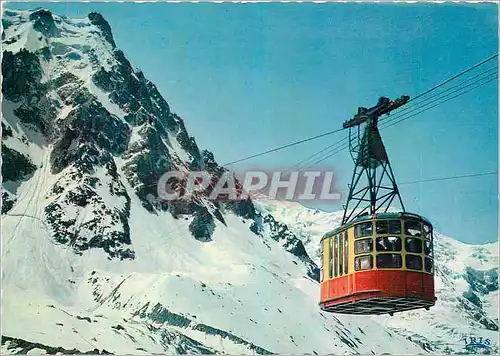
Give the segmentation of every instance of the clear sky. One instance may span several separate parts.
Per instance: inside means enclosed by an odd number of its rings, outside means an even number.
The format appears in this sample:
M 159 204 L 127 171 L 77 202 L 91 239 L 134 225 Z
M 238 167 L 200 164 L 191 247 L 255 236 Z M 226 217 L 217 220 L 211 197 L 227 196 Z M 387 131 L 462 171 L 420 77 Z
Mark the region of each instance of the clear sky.
M 176 113 L 183 117 L 190 134 L 194 135 L 199 146 L 213 151 L 219 163 L 225 163 L 281 145 L 338 128 L 362 106 L 374 106 L 379 96 L 398 97 L 403 94 L 416 95 L 498 51 L 496 4 L 303 4 L 126 3 L 45 3 L 41 5 L 61 15 L 82 17 L 91 11 L 101 12 L 111 25 L 116 43 L 159 89 Z M 494 82 L 382 131 L 397 181 L 402 182 L 495 171 L 498 165 L 498 82 Z M 482 243 L 498 240 L 498 214 L 497 175 L 400 186 L 407 210 L 427 216 L 440 232 L 468 243 Z M 233 166 L 240 169 L 255 168 L 287 168 L 344 136 L 343 132 Z M 332 168 L 336 174 L 338 186 L 344 188 L 351 178 L 353 162 L 345 151 L 322 162 L 323 168 Z M 34 8 L 40 3 L 6 4 L 12 8 Z M 321 206 L 324 210 L 340 210 L 342 204 Z M 485 69 L 497 64 L 494 60 Z

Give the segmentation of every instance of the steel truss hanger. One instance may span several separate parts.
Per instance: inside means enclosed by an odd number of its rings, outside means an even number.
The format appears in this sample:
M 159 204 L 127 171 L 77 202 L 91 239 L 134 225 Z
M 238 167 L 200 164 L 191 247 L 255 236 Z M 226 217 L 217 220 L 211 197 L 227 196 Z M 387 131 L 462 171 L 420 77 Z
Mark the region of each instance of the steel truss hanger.
M 394 101 L 382 96 L 376 105 L 369 109 L 360 107 L 357 114 L 350 120 L 344 122 L 343 127 L 349 129 L 349 149 L 354 162 L 355 166 L 344 211 L 342 225 L 346 224 L 361 216 L 368 214 L 372 215 L 381 212 L 386 212 L 396 197 L 399 200 L 403 213 L 405 210 L 387 154 L 378 127 L 378 120 L 380 116 L 387 114 L 405 104 L 410 100 L 409 96 L 404 96 Z M 366 125 L 362 130 L 361 125 Z

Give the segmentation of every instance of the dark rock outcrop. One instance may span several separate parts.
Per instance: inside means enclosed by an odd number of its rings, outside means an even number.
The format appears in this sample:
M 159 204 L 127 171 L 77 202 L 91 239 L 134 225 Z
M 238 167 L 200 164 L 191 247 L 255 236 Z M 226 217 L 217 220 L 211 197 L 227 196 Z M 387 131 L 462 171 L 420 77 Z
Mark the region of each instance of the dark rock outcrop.
M 114 47 L 116 47 L 116 45 L 112 34 L 111 27 L 109 24 L 100 13 L 94 12 L 90 12 L 92 13 L 89 13 L 88 17 L 92 24 L 96 25 L 102 32 L 104 38 Z
M 30 14 L 29 19 L 32 21 L 34 29 L 47 37 L 56 37 L 60 35 L 60 31 L 55 24 L 52 14 L 49 10 L 44 9 L 40 9 Z
M 8 147 L 2 144 L 2 176 L 5 181 L 17 181 L 22 179 L 26 176 L 36 171 L 36 167 L 29 158 L 15 150 Z
M 17 102 L 23 98 L 29 98 L 31 102 L 38 102 L 46 93 L 46 86 L 41 83 L 42 71 L 38 56 L 34 53 L 21 49 L 18 53 L 14 54 L 8 51 L 3 51 L 2 66 L 2 74 L 3 78 L 2 87 L 2 92 L 6 100 Z
M 67 349 L 59 347 L 50 346 L 17 338 L 1 335 L 2 341 L 1 340 L 2 345 L 5 345 L 7 350 L 16 350 L 18 354 L 27 354 L 29 351 L 37 349 L 40 350 L 45 350 L 46 353 L 51 355 L 62 354 L 66 355 L 69 354 L 90 354 L 94 355 L 113 354 L 103 349 L 94 349 L 89 351 L 83 352 L 75 348 L 73 349 Z

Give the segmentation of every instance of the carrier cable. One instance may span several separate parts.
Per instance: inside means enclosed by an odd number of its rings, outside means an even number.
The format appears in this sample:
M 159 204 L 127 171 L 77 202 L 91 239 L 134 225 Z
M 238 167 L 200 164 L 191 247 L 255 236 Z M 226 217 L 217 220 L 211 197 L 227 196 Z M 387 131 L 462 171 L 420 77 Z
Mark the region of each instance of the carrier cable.
M 463 95 L 494 80 L 497 79 L 497 75 L 484 82 L 474 86 L 465 91 L 459 93 L 435 104 L 410 115 L 406 115 L 408 114 L 396 116 L 386 121 L 381 124 L 381 130 L 395 125 L 401 122 L 411 118 L 419 114 L 429 110 L 446 102 Z M 337 142 L 346 141 L 345 143 L 335 149 L 328 152 L 326 156 L 315 162 L 312 164 L 318 164 L 340 152 L 348 148 L 348 137 L 344 137 L 344 138 Z M 430 104 L 434 102 L 429 103 Z
M 467 69 L 455 75 L 448 79 L 433 87 L 429 89 L 409 100 L 409 102 L 416 100 L 421 97 L 448 83 L 453 80 L 461 76 L 482 65 L 497 57 L 498 57 L 498 53 L 496 53 L 491 56 L 487 58 Z
M 342 128 L 340 129 L 334 130 L 298 141 L 294 142 L 281 146 L 256 154 L 245 157 L 222 165 L 223 166 L 227 166 L 231 165 L 268 154 L 304 143 L 339 132 L 345 129 Z M 498 53 L 496 53 L 491 56 L 455 75 L 438 84 L 427 90 L 419 94 L 408 101 L 409 102 L 417 100 L 417 99 L 426 95 L 450 82 L 455 79 L 490 61 L 495 58 L 498 57 Z
M 344 130 L 343 128 L 331 131 L 318 135 L 305 139 L 288 144 L 272 149 L 256 154 L 240 159 L 225 164 L 222 166 L 226 166 L 230 165 L 251 159 L 257 157 L 274 152 L 287 148 L 300 144 L 313 140 L 333 134 L 341 131 Z

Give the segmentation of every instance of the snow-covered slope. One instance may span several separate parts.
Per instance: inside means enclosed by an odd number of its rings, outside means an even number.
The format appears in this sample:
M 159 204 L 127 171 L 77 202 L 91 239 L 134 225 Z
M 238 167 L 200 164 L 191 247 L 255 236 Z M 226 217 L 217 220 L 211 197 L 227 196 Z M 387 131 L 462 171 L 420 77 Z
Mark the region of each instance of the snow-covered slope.
M 114 42 L 110 26 L 100 14 L 92 13 L 83 19 L 68 19 L 42 9 L 34 11 L 5 11 L 3 15 L 2 192 L 2 353 L 30 352 L 169 353 L 228 353 L 232 354 L 301 353 L 332 354 L 373 353 L 414 354 L 427 352 L 419 340 L 412 341 L 398 327 L 394 333 L 389 321 L 321 313 L 317 307 L 318 295 L 317 268 L 311 257 L 318 238 L 330 222 L 300 230 L 285 211 L 267 211 L 265 205 L 256 205 L 250 200 L 234 203 L 210 203 L 201 195 L 187 202 L 166 203 L 156 199 L 156 186 L 159 176 L 169 170 L 207 170 L 215 174 L 223 171 L 209 151 L 200 151 L 193 137 L 188 135 L 182 119 L 172 111 L 151 81 L 130 64 Z M 296 211 L 304 222 L 312 221 L 313 213 L 297 205 Z M 483 308 L 493 308 L 491 299 Z M 481 289 L 480 278 L 474 277 Z
M 429 350 L 445 352 L 464 352 L 464 338 L 473 337 L 489 339 L 497 346 L 489 351 L 497 350 L 499 337 L 498 328 L 498 289 L 499 243 L 493 243 L 482 245 L 468 245 L 436 232 L 435 236 L 436 284 L 437 303 L 430 311 L 420 310 L 401 313 L 391 316 L 375 316 L 371 318 L 385 326 L 387 330 L 392 330 L 426 346 Z M 342 212 L 325 212 L 317 209 L 307 208 L 297 203 L 265 199 L 259 201 L 260 208 L 270 213 L 278 220 L 288 225 L 292 232 L 302 240 L 308 253 L 319 265 L 319 242 L 323 234 L 339 226 L 342 219 Z

